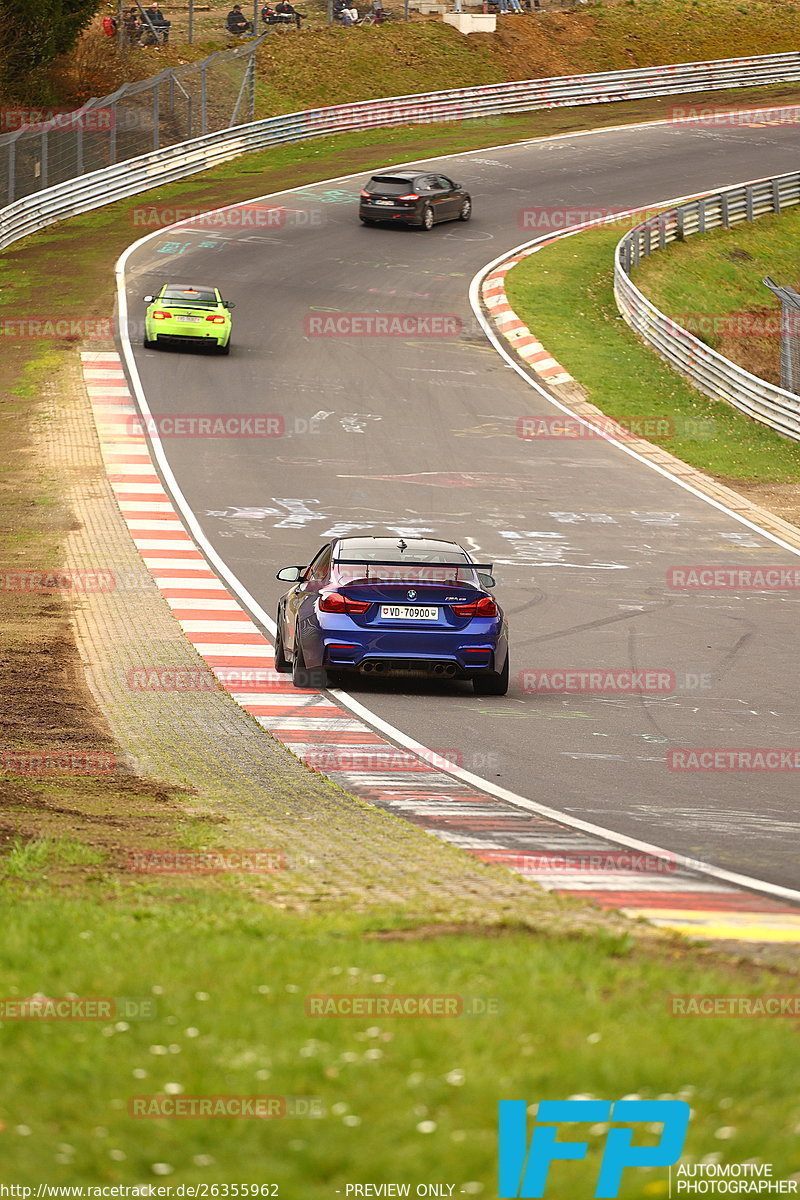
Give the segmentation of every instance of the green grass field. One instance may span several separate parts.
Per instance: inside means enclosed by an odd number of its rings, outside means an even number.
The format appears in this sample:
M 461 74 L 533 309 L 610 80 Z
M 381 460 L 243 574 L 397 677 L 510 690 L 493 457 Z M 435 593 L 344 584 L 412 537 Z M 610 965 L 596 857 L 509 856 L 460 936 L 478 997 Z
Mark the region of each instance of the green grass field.
M 660 309 L 680 321 L 688 316 L 688 324 L 706 316 L 709 320 L 699 326 L 704 341 L 755 374 L 780 383 L 779 301 L 762 284 L 766 275 L 785 285 L 800 287 L 797 246 L 800 229 L 800 211 L 792 207 L 779 216 L 763 216 L 751 224 L 742 223 L 729 230 L 715 230 L 706 235 L 688 238 L 683 244 L 675 243 L 643 262 L 633 275 L 638 285 Z
M 377 935 L 398 920 L 284 914 L 222 889 L 211 897 L 189 882 L 170 904 L 53 902 L 48 896 L 3 905 L 2 969 L 5 997 L 79 995 L 156 1002 L 155 1018 L 82 1022 L 2 1022 L 0 1033 L 4 1070 L 0 1089 L 4 1178 L 20 1183 L 170 1182 L 278 1183 L 281 1197 L 324 1200 L 349 1183 L 366 1181 L 451 1182 L 488 1197 L 496 1194 L 496 1102 L 501 1099 L 668 1097 L 687 1099 L 694 1110 L 685 1155 L 773 1162 L 778 1176 L 799 1170 L 796 1042 L 785 1019 L 682 1018 L 669 1015 L 670 994 L 787 992 L 787 981 L 673 948 L 649 949 L 619 935 L 588 938 L 542 935 L 511 928 L 491 936 L 475 929 L 393 940 Z M 148 1119 L 129 1116 L 131 1096 L 176 1095 L 311 1097 L 324 1116 L 274 1119 Z M 500 1012 L 456 1017 L 314 1017 L 306 1015 L 306 996 L 332 994 L 477 996 Z M 587 1162 L 555 1168 L 548 1196 L 561 1200 L 592 1195 L 605 1129 L 595 1128 Z M 667 1196 L 665 1171 L 628 1172 L 621 1197 Z
M 623 423 L 660 417 L 675 422 L 675 432 L 658 443 L 681 459 L 726 481 L 789 482 L 797 479 L 800 462 L 800 447 L 734 411 L 726 404 L 704 398 L 633 334 L 619 315 L 613 296 L 613 250 L 622 233 L 619 227 L 591 230 L 555 243 L 524 260 L 506 278 L 510 303 L 551 353 L 589 393 L 589 399 L 611 417 Z M 671 252 L 670 262 L 694 245 L 691 241 Z M 657 255 L 652 259 L 653 269 L 667 275 Z M 693 428 L 688 422 L 697 422 L 700 435 L 690 436 L 683 431 Z M 685 281 L 689 272 L 668 272 L 671 282 L 677 274 Z M 697 284 L 697 304 L 701 288 L 708 288 L 708 283 Z

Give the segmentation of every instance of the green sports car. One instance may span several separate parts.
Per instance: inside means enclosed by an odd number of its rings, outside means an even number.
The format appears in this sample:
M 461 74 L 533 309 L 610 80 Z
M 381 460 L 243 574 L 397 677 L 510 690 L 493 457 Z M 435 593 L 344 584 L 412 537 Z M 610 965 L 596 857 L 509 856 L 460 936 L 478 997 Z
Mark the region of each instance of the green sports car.
M 165 343 L 185 344 L 206 341 L 219 353 L 227 355 L 230 351 L 232 326 L 230 311 L 235 306 L 232 302 L 224 300 L 216 287 L 175 284 L 165 284 L 156 296 L 145 296 L 144 301 L 148 304 L 143 343 L 146 348 L 153 348 Z

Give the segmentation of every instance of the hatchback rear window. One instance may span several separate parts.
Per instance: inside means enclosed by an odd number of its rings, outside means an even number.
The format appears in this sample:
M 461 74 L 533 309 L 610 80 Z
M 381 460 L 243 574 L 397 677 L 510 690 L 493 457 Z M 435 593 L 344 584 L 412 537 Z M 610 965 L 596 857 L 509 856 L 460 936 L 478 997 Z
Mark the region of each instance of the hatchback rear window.
M 169 286 L 164 289 L 161 300 L 181 301 L 187 304 L 217 304 L 216 294 L 212 289 L 173 286 Z
M 406 179 L 401 179 L 390 177 L 373 177 L 367 186 L 368 191 L 377 193 L 393 195 L 400 195 L 411 190 L 413 186 L 413 181 Z

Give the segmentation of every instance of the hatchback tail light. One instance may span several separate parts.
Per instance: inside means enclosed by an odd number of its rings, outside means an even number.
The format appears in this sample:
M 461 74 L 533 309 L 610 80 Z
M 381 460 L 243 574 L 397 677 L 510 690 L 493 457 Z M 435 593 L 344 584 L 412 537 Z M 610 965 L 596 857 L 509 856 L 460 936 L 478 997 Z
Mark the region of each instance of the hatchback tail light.
M 157 310 L 153 312 L 152 317 L 155 320 L 160 320 L 171 319 L 172 315 L 170 312 L 162 310 Z
M 225 323 L 225 319 L 224 315 L 217 314 L 213 314 L 206 317 L 206 322 L 219 323 Z
M 322 595 L 319 600 L 319 609 L 325 612 L 347 614 L 364 614 L 370 606 L 370 601 L 354 599 L 338 592 L 331 592 Z
M 363 189 L 360 192 L 360 196 L 363 198 L 369 199 L 372 195 L 367 191 Z
M 403 201 L 415 201 L 419 199 L 419 195 L 415 193 L 411 193 L 403 195 L 398 198 Z
M 500 614 L 495 601 L 491 596 L 484 596 L 479 601 L 466 604 L 452 604 L 452 610 L 456 616 L 472 618 L 475 617 L 495 617 Z

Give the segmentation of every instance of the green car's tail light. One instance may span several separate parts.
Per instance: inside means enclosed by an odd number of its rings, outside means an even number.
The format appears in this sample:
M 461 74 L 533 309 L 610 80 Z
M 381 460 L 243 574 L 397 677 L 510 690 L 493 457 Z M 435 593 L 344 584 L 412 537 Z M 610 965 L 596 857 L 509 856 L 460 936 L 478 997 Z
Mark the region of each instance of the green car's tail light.
M 224 315 L 213 314 L 206 317 L 206 322 L 218 323 L 220 324 L 225 322 L 226 319 Z
M 152 317 L 155 320 L 162 320 L 171 319 L 172 315 L 170 312 L 162 310 L 157 310 L 153 312 Z

